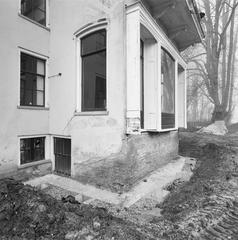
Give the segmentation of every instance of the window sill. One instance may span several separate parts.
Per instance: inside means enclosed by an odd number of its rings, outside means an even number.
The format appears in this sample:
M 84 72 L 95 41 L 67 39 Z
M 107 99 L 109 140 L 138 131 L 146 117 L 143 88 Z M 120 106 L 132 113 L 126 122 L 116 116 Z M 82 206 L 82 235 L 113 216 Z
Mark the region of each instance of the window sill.
M 17 106 L 18 109 L 33 110 L 49 111 L 49 108 L 48 107 L 44 107 L 30 106 Z
M 108 116 L 109 114 L 109 112 L 107 111 L 92 111 L 88 112 L 75 112 L 74 115 L 77 116 Z
M 50 28 L 39 23 L 25 16 L 20 13 L 18 13 L 19 16 L 24 19 L 42 28 L 50 32 Z
M 132 132 L 128 132 L 125 134 L 130 135 L 141 135 L 149 133 L 163 133 L 175 131 L 178 131 L 178 128 L 172 128 L 170 129 L 139 129 L 138 131 Z
M 19 166 L 18 165 L 18 169 L 23 169 L 31 167 L 38 165 L 42 165 L 47 163 L 51 163 L 51 160 L 39 160 L 41 161 L 30 162 L 32 163 L 23 164 Z
M 179 129 L 177 128 L 172 128 L 168 129 L 161 129 L 157 131 L 159 132 L 166 132 L 177 131 Z

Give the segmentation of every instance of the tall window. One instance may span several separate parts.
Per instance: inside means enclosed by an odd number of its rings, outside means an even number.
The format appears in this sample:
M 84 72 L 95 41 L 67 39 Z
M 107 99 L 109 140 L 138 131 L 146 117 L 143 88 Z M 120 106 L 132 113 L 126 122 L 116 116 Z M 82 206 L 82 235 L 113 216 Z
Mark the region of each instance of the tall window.
M 45 137 L 41 137 L 39 138 L 33 138 L 21 139 L 20 142 L 20 163 L 23 164 L 24 164 L 41 160 L 44 160 L 45 158 Z
M 176 127 L 175 126 L 175 61 L 172 57 L 166 50 L 162 49 L 161 64 L 161 78 L 162 108 L 162 129 L 167 129 Z
M 141 118 L 141 129 L 145 128 L 144 127 L 144 43 L 141 39 L 140 44 L 140 69 L 141 85 L 141 101 L 140 106 L 141 104 L 141 110 L 140 114 Z
M 101 111 L 106 110 L 106 30 L 100 30 L 84 37 L 81 40 L 81 48 L 82 70 L 82 111 Z
M 20 105 L 23 106 L 42 106 L 42 108 L 45 104 L 45 60 L 40 59 L 30 55 L 23 53 L 21 53 L 21 69 L 20 96 Z
M 45 26 L 46 24 L 46 0 L 21 0 L 21 14 L 41 24 Z

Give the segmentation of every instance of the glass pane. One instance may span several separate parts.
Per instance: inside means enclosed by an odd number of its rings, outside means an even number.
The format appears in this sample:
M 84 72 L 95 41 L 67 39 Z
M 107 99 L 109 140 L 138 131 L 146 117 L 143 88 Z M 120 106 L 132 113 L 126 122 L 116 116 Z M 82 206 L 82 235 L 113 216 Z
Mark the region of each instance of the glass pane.
M 37 9 L 38 8 L 44 11 L 46 10 L 46 9 L 45 5 L 46 6 L 45 2 L 47 1 L 45 0 L 33 0 L 32 2 L 33 6 L 33 10 Z
M 44 88 L 44 78 L 40 76 L 37 76 L 36 89 L 37 90 L 42 90 L 43 92 Z
M 162 48 L 162 55 L 161 62 L 162 66 L 161 67 L 161 74 L 162 74 L 161 78 L 163 87 L 162 90 L 163 90 L 162 95 L 162 112 L 167 113 L 175 113 L 175 62 L 173 58 L 164 50 Z
M 106 51 L 103 52 L 95 54 L 85 57 L 82 58 L 83 76 L 83 105 L 82 107 L 84 111 L 97 110 L 105 110 L 106 108 Z
M 33 13 L 34 17 L 34 20 L 39 23 L 43 25 L 47 24 L 46 23 L 46 17 L 45 12 L 40 9 L 35 9 Z
M 36 21 L 41 24 L 46 25 L 46 0 L 21 0 L 21 13 L 25 16 L 31 19 Z
M 31 12 L 32 6 L 32 0 L 21 0 L 21 13 L 26 16 L 29 16 L 27 15 Z
M 36 58 L 33 57 L 29 55 L 22 53 L 21 54 L 21 71 L 22 71 L 30 73 L 36 73 Z
M 37 62 L 37 74 L 44 75 L 45 75 L 45 62 L 41 60 L 38 59 Z
M 41 91 L 37 91 L 36 94 L 36 105 L 41 106 L 45 105 L 44 104 L 44 92 Z
M 34 159 L 35 161 L 42 160 L 45 158 L 44 155 L 44 148 L 45 138 L 35 138 L 34 141 Z
M 161 115 L 162 121 L 162 128 L 165 129 L 174 128 L 175 126 L 175 62 L 173 58 L 171 57 L 169 53 L 162 49 L 161 64 L 161 88 L 162 94 L 161 92 L 162 108 L 162 117 Z
M 82 54 L 82 56 L 87 54 L 95 52 L 106 48 L 106 31 L 104 30 L 102 30 L 95 33 L 89 35 L 89 36 L 82 38 L 81 42 L 82 48 L 81 56 Z
M 27 90 L 25 89 L 20 91 L 24 92 L 22 93 L 21 94 L 22 99 L 21 97 L 21 102 L 20 104 L 22 105 L 29 106 L 33 105 L 33 91 L 31 90 Z

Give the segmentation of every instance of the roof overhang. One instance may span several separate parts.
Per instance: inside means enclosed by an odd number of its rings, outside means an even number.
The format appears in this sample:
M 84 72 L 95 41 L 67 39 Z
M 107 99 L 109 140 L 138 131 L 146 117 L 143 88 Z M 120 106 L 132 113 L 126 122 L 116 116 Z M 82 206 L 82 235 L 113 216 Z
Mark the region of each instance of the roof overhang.
M 183 51 L 190 46 L 196 43 L 200 43 L 204 37 L 204 33 L 201 26 L 200 21 L 200 15 L 197 8 L 196 4 L 194 0 L 145 0 L 153 16 L 157 22 L 163 29 L 167 35 L 176 45 L 179 51 Z

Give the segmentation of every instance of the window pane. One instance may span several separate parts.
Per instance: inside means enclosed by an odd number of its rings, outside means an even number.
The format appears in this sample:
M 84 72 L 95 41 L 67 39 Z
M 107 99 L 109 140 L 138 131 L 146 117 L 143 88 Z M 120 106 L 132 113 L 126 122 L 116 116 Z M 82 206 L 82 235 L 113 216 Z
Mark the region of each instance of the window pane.
M 46 16 L 45 12 L 39 9 L 35 9 L 33 13 L 34 15 L 34 20 L 39 23 L 43 25 L 46 25 Z
M 161 65 L 161 83 L 162 97 L 161 95 L 162 101 L 162 127 L 165 128 L 171 128 L 175 127 L 175 62 L 173 58 L 163 49 L 162 48 Z
M 33 91 L 31 90 L 21 89 L 21 97 L 22 95 L 21 101 L 21 105 L 25 106 L 29 106 L 33 105 Z
M 37 91 L 36 94 L 36 105 L 41 106 L 45 105 L 44 104 L 44 92 L 41 91 Z
M 21 0 L 21 13 L 26 16 L 28 16 L 29 13 L 31 13 L 32 7 L 32 0 Z
M 94 110 L 105 110 L 106 108 L 106 55 L 106 51 L 102 52 L 85 57 L 84 56 L 82 60 L 83 82 L 83 110 L 87 111 Z
M 166 52 L 163 49 L 162 51 L 162 79 L 163 89 L 162 108 L 162 112 L 170 113 L 174 113 L 175 111 L 175 62 L 173 58 Z
M 21 0 L 21 13 L 25 16 L 41 24 L 46 25 L 46 0 Z
M 39 138 L 35 138 L 21 139 L 20 142 L 21 160 L 21 164 L 24 164 L 36 161 L 45 159 L 45 149 L 44 151 L 45 145 L 45 138 L 43 137 Z
M 106 47 L 106 31 L 104 30 L 97 32 L 90 35 L 86 37 L 85 37 L 81 40 L 82 50 L 81 54 L 82 56 L 85 55 L 101 50 L 105 49 Z
M 37 74 L 44 75 L 45 75 L 45 62 L 41 60 L 38 59 L 37 62 Z
M 45 2 L 47 1 L 45 0 L 34 0 L 32 1 L 33 7 L 34 10 L 39 8 L 40 9 L 44 11 L 45 11 L 46 7 L 44 6 L 46 6 Z
M 28 72 L 29 73 L 36 73 L 36 58 L 33 57 L 29 55 L 22 53 L 21 54 L 21 70 L 24 71 Z
M 21 56 L 21 68 L 20 97 L 20 104 L 26 106 L 30 105 L 31 106 L 43 106 L 44 104 L 44 97 L 45 85 L 44 83 L 45 79 L 44 74 L 45 76 L 45 61 L 42 60 L 32 56 L 22 53 Z M 39 94 L 36 92 L 40 90 Z M 37 75 L 40 74 L 41 76 Z
M 37 76 L 36 86 L 36 90 L 40 90 L 43 91 L 44 89 L 44 78 L 40 76 Z

